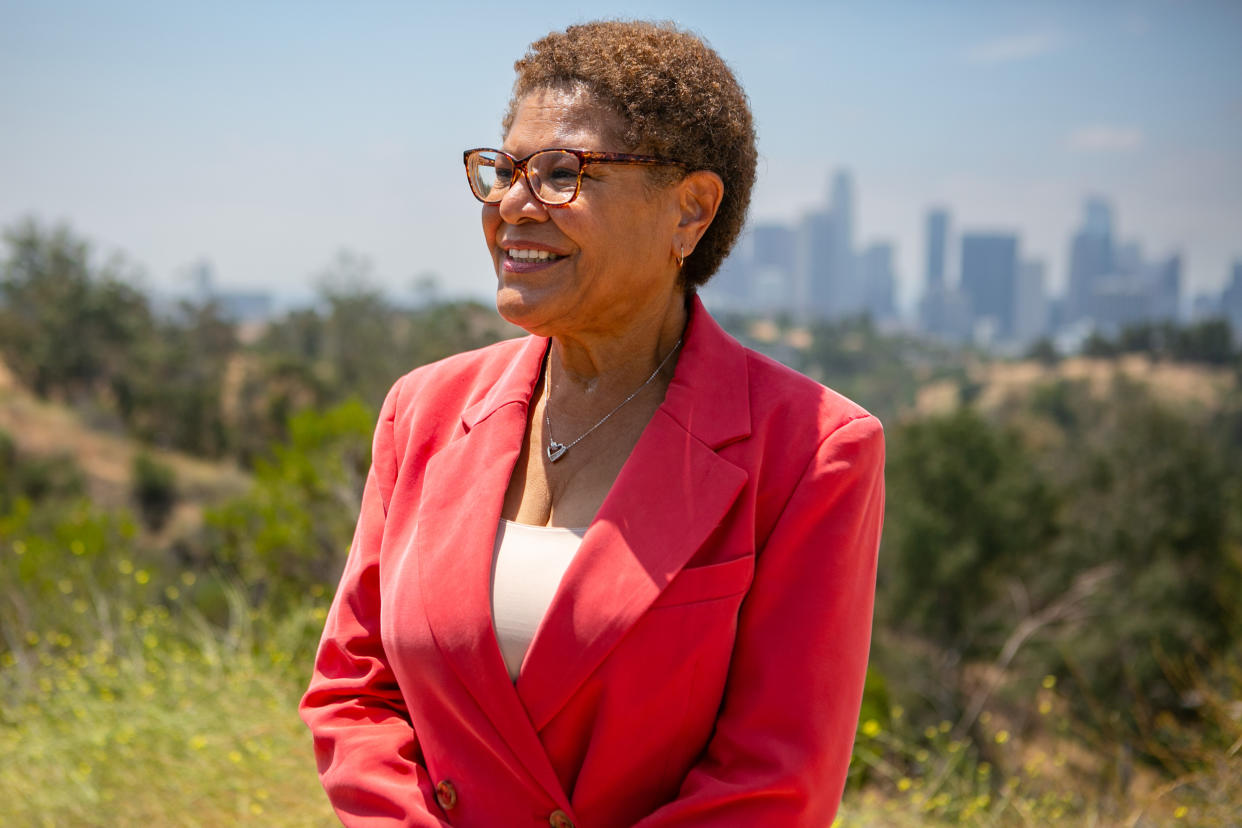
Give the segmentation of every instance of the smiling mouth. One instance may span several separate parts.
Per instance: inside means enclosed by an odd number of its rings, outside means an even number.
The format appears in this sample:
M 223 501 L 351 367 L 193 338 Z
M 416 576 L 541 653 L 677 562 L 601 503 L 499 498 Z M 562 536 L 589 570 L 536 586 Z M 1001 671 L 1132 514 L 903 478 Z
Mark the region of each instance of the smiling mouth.
M 524 263 L 542 263 L 556 261 L 566 257 L 546 250 L 522 249 L 513 248 L 505 251 L 506 257 L 515 262 Z

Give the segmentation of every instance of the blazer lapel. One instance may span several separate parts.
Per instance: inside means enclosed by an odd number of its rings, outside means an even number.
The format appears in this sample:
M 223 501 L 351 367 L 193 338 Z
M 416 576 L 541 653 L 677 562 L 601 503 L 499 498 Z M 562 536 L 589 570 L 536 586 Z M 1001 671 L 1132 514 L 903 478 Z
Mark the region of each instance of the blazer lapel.
M 718 328 L 695 299 L 684 350 L 663 405 L 655 413 L 591 525 L 536 634 L 517 681 L 517 691 L 535 727 L 542 730 L 706 540 L 730 508 L 748 479 L 745 471 L 717 455 L 716 448 L 750 433 L 745 358 L 740 345 Z
M 532 339 L 485 399 L 467 409 L 461 417 L 467 432 L 453 440 L 427 462 L 416 529 L 420 589 L 430 629 L 442 654 L 481 709 L 533 780 L 566 809 L 570 807 L 550 761 L 511 683 L 493 631 L 490 595 L 492 552 L 505 491 L 518 455 L 525 427 L 528 401 L 535 383 L 545 340 Z

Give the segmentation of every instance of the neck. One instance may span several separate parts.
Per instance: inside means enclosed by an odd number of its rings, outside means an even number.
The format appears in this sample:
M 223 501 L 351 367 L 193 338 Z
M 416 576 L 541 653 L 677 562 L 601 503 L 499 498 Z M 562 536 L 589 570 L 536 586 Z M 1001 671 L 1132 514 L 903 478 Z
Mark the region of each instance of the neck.
M 563 394 L 607 397 L 611 390 L 628 387 L 630 391 L 649 376 L 670 352 L 683 334 L 688 317 L 684 293 L 678 291 L 662 312 L 645 315 L 623 330 L 605 335 L 588 332 L 553 336 L 549 359 L 553 361 L 556 379 L 553 392 L 558 398 Z

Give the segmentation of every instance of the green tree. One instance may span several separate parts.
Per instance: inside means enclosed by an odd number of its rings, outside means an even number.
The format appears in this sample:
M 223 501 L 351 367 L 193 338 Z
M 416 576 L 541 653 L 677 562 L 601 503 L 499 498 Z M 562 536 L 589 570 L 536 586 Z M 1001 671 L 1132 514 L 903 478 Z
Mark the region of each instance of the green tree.
M 167 464 L 157 460 L 144 451 L 134 456 L 131 474 L 131 496 L 147 528 L 155 532 L 160 531 L 167 522 L 178 499 L 175 470 Z
M 93 395 L 130 369 L 129 356 L 135 346 L 152 329 L 152 317 L 145 297 L 125 281 L 128 275 L 117 260 L 98 267 L 92 264 L 90 246 L 63 226 L 47 229 L 30 219 L 3 234 L 9 252 L 0 266 L 0 352 L 14 373 L 42 397 L 58 394 L 71 398 Z
M 364 480 L 370 461 L 370 439 L 374 422 L 373 411 L 355 398 L 322 412 L 304 411 L 292 417 L 288 442 L 274 447 L 269 457 L 256 462 L 254 487 L 247 493 L 207 512 L 205 533 L 199 551 L 204 561 L 240 578 L 257 598 L 297 598 L 311 588 L 324 588 L 336 582 L 347 552 L 359 508 Z
M 1043 550 L 1055 534 L 1055 499 L 1014 431 L 993 426 L 972 408 L 961 408 L 949 414 L 908 423 L 891 430 L 887 480 L 889 488 L 879 605 L 885 625 L 924 637 L 963 657 L 993 654 L 1008 633 L 1015 613 L 1011 588 L 1015 583 L 1029 589 Z
M 1062 629 L 1056 639 L 1057 656 L 1076 674 L 1084 690 L 1111 705 L 1123 698 L 1152 709 L 1180 710 L 1182 703 L 1161 662 L 1162 654 L 1207 658 L 1242 638 L 1242 558 L 1237 515 L 1242 512 L 1235 472 L 1242 466 L 1242 450 L 1227 423 L 1162 405 L 1137 386 L 1119 382 L 1108 401 L 1080 401 L 1079 431 L 1066 442 L 1052 469 L 1066 493 L 1063 532 L 1048 567 L 1061 570 L 1063 580 L 1088 568 L 1105 565 L 1115 573 L 1107 586 L 1091 596 L 1091 622 Z

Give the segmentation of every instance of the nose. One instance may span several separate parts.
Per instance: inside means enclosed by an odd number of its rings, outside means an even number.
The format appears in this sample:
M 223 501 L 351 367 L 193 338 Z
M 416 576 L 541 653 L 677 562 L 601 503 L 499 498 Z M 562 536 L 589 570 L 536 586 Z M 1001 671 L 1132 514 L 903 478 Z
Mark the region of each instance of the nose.
M 523 168 L 516 172 L 513 181 L 498 203 L 501 218 L 508 223 L 515 224 L 523 220 L 544 220 L 547 216 L 547 207 L 533 195 L 526 170 Z

